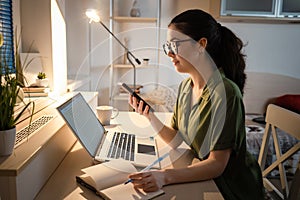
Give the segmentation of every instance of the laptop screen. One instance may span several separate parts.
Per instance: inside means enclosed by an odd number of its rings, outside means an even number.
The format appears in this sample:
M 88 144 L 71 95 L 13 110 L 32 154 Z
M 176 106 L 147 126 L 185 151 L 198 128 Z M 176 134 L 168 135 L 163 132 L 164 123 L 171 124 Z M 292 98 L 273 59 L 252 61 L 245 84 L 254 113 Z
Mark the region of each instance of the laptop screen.
M 80 92 L 73 97 L 61 105 L 57 108 L 59 112 L 78 139 L 92 157 L 95 157 L 102 138 L 103 138 L 105 131 L 104 127 L 102 126 L 97 117 L 85 100 Z

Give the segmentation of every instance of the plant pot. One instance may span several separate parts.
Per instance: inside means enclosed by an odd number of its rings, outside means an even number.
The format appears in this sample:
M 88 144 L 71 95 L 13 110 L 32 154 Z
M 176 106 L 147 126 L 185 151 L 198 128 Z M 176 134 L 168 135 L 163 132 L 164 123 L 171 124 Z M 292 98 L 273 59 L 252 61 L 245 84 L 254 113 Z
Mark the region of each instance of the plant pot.
M 16 138 L 16 128 L 11 128 L 13 129 L 5 130 L 0 131 L 0 156 L 7 156 L 11 155 L 14 149 L 15 142 Z
M 42 87 L 48 87 L 49 82 L 48 78 L 44 78 L 46 79 L 36 79 L 36 85 Z

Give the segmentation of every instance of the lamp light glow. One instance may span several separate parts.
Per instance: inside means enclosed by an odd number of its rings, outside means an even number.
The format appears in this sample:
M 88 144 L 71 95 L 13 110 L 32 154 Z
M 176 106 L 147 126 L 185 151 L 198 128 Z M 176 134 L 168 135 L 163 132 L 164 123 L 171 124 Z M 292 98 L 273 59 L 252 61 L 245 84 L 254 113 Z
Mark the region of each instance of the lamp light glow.
M 91 23 L 93 21 L 97 23 L 98 22 L 100 22 L 100 18 L 96 10 L 92 9 L 88 9 L 88 11 L 87 9 L 85 13 L 86 15 L 90 20 L 89 23 Z

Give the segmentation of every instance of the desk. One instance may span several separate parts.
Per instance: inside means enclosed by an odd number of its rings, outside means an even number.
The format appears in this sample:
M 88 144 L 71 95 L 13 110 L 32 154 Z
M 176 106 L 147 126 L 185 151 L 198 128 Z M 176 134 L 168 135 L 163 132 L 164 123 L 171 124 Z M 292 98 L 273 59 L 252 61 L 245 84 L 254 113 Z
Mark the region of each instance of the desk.
M 87 152 L 82 148 L 81 143 L 77 142 L 72 149 L 67 155 L 61 164 L 57 169 L 37 196 L 36 199 L 73 199 L 100 199 L 95 194 L 86 188 L 77 184 L 75 178 L 76 175 L 82 174 L 81 169 L 89 166 L 93 164 L 93 161 Z M 211 180 L 205 181 L 182 184 L 171 185 L 163 187 L 165 194 L 155 199 L 195 199 L 199 200 L 204 199 L 211 199 L 215 200 L 219 199 L 223 199 L 214 181 Z M 112 129 L 128 131 L 140 133 L 142 137 L 144 134 L 155 133 L 147 120 L 143 116 L 139 116 L 139 114 L 132 112 L 120 112 L 117 118 L 111 122 L 111 126 L 106 127 L 106 129 Z M 188 151 L 184 151 L 185 146 L 180 146 L 179 150 L 170 153 L 170 156 L 161 163 L 162 167 L 178 167 L 189 164 L 192 160 Z M 165 145 L 158 137 L 158 142 L 159 154 L 163 154 L 171 149 Z M 157 113 L 157 116 L 167 124 L 171 116 L 169 113 Z M 174 156 L 182 154 L 180 153 L 184 153 L 183 160 L 179 159 L 170 166 L 170 163 Z
M 3 200 L 9 199 L 10 200 L 15 199 L 22 200 L 33 199 L 38 193 L 60 164 L 64 159 L 66 155 L 74 145 L 76 141 L 76 137 L 74 135 L 64 122 L 62 118 L 57 111 L 56 107 L 74 95 L 74 93 L 68 93 L 62 96 L 52 97 L 45 97 L 30 99 L 25 99 L 26 102 L 33 101 L 35 102 L 35 106 L 32 125 L 36 119 L 37 120 L 44 116 L 51 116 L 53 118 L 43 125 L 32 127 L 38 127 L 38 129 L 33 132 L 15 147 L 14 152 L 9 156 L 0 157 L 0 199 Z M 17 132 L 28 126 L 29 124 L 31 112 L 24 112 L 16 127 Z M 93 92 L 83 92 L 82 94 L 91 107 L 95 108 L 97 104 L 97 93 Z M 23 104 L 16 107 L 16 114 L 25 107 Z

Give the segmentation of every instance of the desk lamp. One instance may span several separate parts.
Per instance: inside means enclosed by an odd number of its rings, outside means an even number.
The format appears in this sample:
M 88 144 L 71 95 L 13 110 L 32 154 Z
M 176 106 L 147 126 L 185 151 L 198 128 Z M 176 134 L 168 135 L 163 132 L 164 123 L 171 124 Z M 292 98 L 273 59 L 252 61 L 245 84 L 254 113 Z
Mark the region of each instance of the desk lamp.
M 86 12 L 86 16 L 90 19 L 89 23 L 93 22 L 99 23 L 103 26 L 116 41 L 125 49 L 127 57 L 128 60 L 133 67 L 134 71 L 134 81 L 133 86 L 135 91 L 136 87 L 136 69 L 135 65 L 130 58 L 130 55 L 133 59 L 134 57 L 135 62 L 139 65 L 141 64 L 140 60 L 133 55 L 128 49 L 109 29 L 100 19 L 99 15 L 97 14 L 96 10 L 92 9 L 88 9 Z

